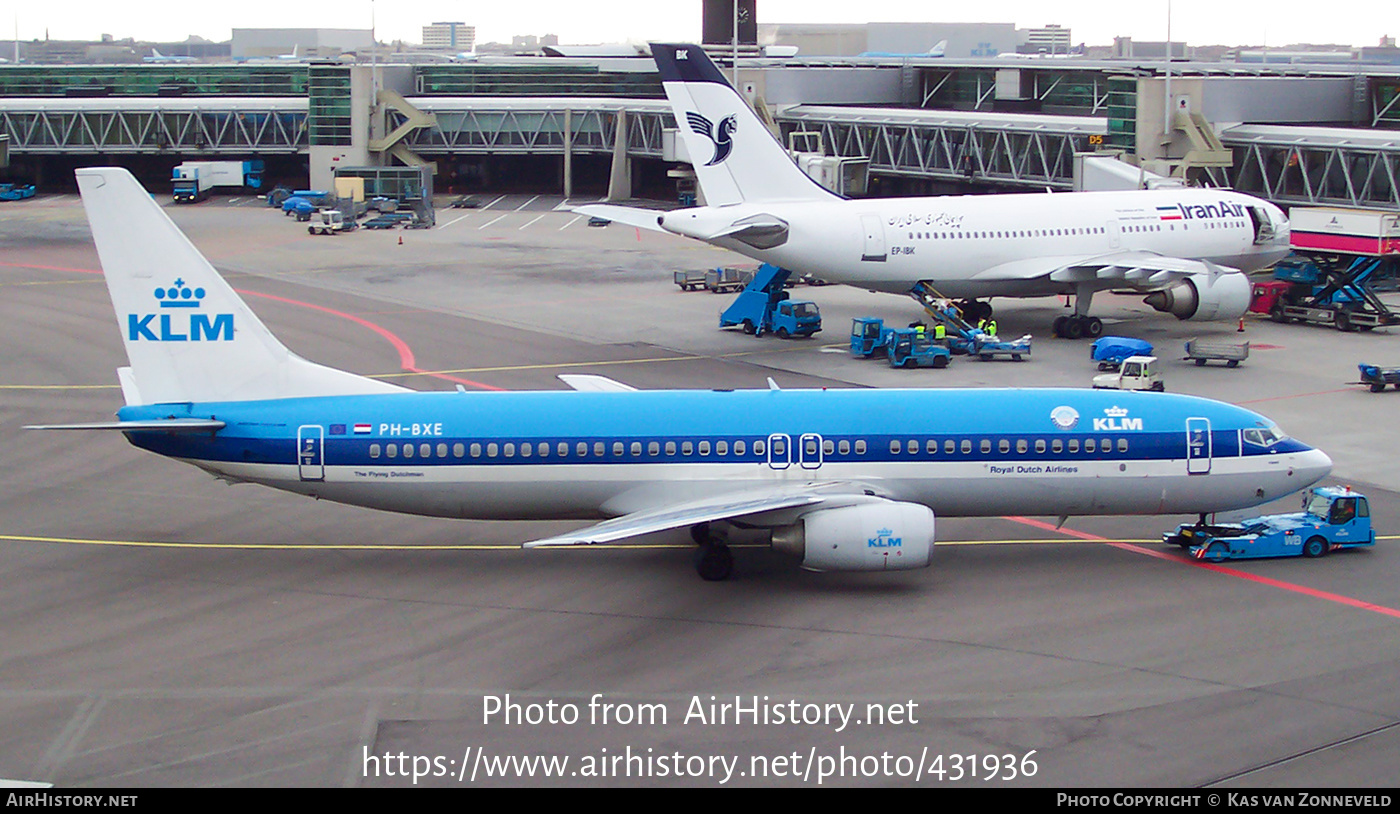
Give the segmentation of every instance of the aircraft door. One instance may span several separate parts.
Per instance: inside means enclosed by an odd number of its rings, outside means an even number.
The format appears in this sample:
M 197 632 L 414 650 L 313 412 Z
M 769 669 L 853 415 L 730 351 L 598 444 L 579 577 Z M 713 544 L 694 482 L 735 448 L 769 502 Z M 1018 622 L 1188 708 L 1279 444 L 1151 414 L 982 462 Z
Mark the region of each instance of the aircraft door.
M 325 481 L 323 448 L 324 438 L 323 427 L 319 425 L 304 425 L 298 428 L 298 466 L 300 481 Z
M 883 223 L 881 217 L 875 214 L 863 214 L 861 219 L 864 238 L 862 261 L 883 262 L 887 259 L 887 251 Z
M 801 436 L 799 442 L 799 461 L 802 468 L 807 469 L 818 469 L 823 463 L 823 441 L 821 435 L 808 433 Z
M 785 434 L 772 434 L 768 437 L 767 454 L 768 465 L 774 469 L 786 469 L 792 464 L 791 441 L 790 436 Z
M 1121 229 L 1118 221 L 1114 220 L 1107 221 L 1107 233 L 1109 237 L 1109 243 L 1110 247 L 1116 249 L 1121 247 Z
M 1187 468 L 1188 474 L 1204 474 L 1209 473 L 1211 465 L 1212 445 L 1209 419 L 1204 418 L 1187 418 L 1186 423 L 1186 446 Z

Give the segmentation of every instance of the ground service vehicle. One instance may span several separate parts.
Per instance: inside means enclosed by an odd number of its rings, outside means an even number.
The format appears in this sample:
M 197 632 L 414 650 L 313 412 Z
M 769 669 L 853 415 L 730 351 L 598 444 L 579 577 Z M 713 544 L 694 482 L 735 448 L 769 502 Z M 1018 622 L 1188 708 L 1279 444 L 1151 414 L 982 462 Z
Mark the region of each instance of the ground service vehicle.
M 853 355 L 863 358 L 869 358 L 877 353 L 885 352 L 893 336 L 893 329 L 884 327 L 883 319 L 872 317 L 853 318 L 850 342 L 850 350 Z
M 1094 376 L 1092 387 L 1098 389 L 1148 390 L 1162 392 L 1164 388 L 1157 358 L 1152 356 L 1131 356 L 1123 361 L 1118 371 Z
M 1215 562 L 1231 559 L 1296 556 L 1319 558 L 1333 550 L 1375 545 L 1375 534 L 1371 524 L 1367 498 L 1347 487 L 1315 487 L 1304 494 L 1301 512 L 1254 517 L 1237 524 L 1183 524 L 1172 534 L 1164 535 L 1164 542 L 1188 549 L 1194 558 Z
M 1234 368 L 1248 358 L 1250 346 L 1248 341 L 1242 343 L 1204 340 L 1194 338 L 1185 342 L 1186 359 L 1193 361 L 1198 366 L 1203 366 L 1210 360 L 1224 361 L 1228 367 Z
M 227 161 L 185 162 L 175 167 L 172 172 L 172 197 L 175 203 L 190 203 L 204 200 L 211 190 L 218 188 L 256 190 L 262 188 L 263 160 L 245 161 Z
M 1134 338 L 1115 336 L 1103 336 L 1091 343 L 1090 350 L 1091 359 L 1097 362 L 1099 371 L 1117 370 L 1125 359 L 1132 356 L 1150 356 L 1154 351 L 1151 343 Z
M 344 231 L 350 231 L 358 227 L 354 219 L 346 220 L 343 213 L 337 209 L 321 209 L 312 214 L 308 234 L 332 235 Z
M 704 287 L 715 294 L 741 290 L 752 280 L 753 272 L 746 268 L 730 266 L 711 269 L 706 272 Z
M 707 272 L 703 270 L 678 270 L 673 273 L 673 280 L 676 285 L 685 291 L 697 290 L 705 287 L 705 280 Z
M 0 184 L 0 201 L 16 201 L 31 198 L 35 195 L 36 189 L 35 185 L 31 184 L 27 185 L 19 185 L 7 183 L 5 184 Z
M 1382 392 L 1387 384 L 1393 385 L 1396 389 L 1400 389 L 1400 367 L 1392 367 L 1384 368 L 1374 365 L 1362 363 L 1359 366 L 1361 377 L 1361 383 L 1368 385 L 1371 392 L 1375 393 Z
M 917 367 L 947 368 L 951 358 L 951 352 L 944 346 L 934 341 L 929 333 L 913 328 L 892 329 L 890 341 L 886 345 L 890 367 L 912 368 Z
M 816 304 L 809 301 L 791 299 L 784 286 L 791 272 L 768 264 L 763 264 L 729 307 L 720 314 L 720 328 L 740 325 L 745 333 L 760 335 L 771 332 L 782 338 L 794 336 L 808 337 L 822 330 L 820 312 Z

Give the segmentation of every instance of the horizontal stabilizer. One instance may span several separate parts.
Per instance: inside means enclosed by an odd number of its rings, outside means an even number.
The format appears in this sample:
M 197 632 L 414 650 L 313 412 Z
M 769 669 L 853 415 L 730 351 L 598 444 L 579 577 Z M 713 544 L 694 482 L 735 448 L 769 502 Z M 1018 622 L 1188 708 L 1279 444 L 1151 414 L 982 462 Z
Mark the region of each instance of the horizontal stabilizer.
M 49 425 L 28 425 L 23 428 L 29 430 L 103 430 L 177 432 L 183 433 L 198 432 L 213 432 L 224 428 L 227 424 L 221 420 L 190 418 L 103 422 Z
M 666 213 L 664 211 L 605 204 L 587 204 L 572 208 L 575 213 L 591 217 L 597 217 L 631 226 L 660 232 L 664 232 L 657 219 Z

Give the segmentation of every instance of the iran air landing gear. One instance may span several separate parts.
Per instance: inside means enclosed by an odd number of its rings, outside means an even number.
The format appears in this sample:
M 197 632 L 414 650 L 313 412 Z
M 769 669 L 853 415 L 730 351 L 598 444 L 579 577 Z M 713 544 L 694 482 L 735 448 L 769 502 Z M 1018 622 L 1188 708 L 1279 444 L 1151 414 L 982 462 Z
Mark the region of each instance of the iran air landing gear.
M 1086 287 L 1075 291 L 1074 315 L 1056 317 L 1051 330 L 1056 337 L 1071 339 L 1089 338 L 1096 339 L 1103 334 L 1104 326 L 1100 318 L 1089 316 L 1088 313 L 1094 292 Z
M 704 581 L 724 581 L 733 574 L 733 557 L 723 537 L 713 532 L 709 523 L 702 523 L 691 527 L 691 536 L 698 546 L 695 558 L 696 571 Z

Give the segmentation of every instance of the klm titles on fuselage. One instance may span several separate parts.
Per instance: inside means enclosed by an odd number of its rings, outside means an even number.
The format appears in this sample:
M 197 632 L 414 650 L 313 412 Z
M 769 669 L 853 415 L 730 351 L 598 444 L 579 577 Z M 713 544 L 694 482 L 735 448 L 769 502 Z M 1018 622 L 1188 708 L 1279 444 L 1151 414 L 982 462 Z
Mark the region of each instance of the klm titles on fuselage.
M 189 288 L 182 279 L 176 279 L 171 288 L 155 288 L 154 295 L 160 308 L 173 310 L 157 314 L 128 314 L 128 341 L 182 342 L 187 341 L 232 341 L 234 333 L 234 317 L 232 313 L 211 315 L 192 310 L 199 308 L 206 291 L 202 288 Z

